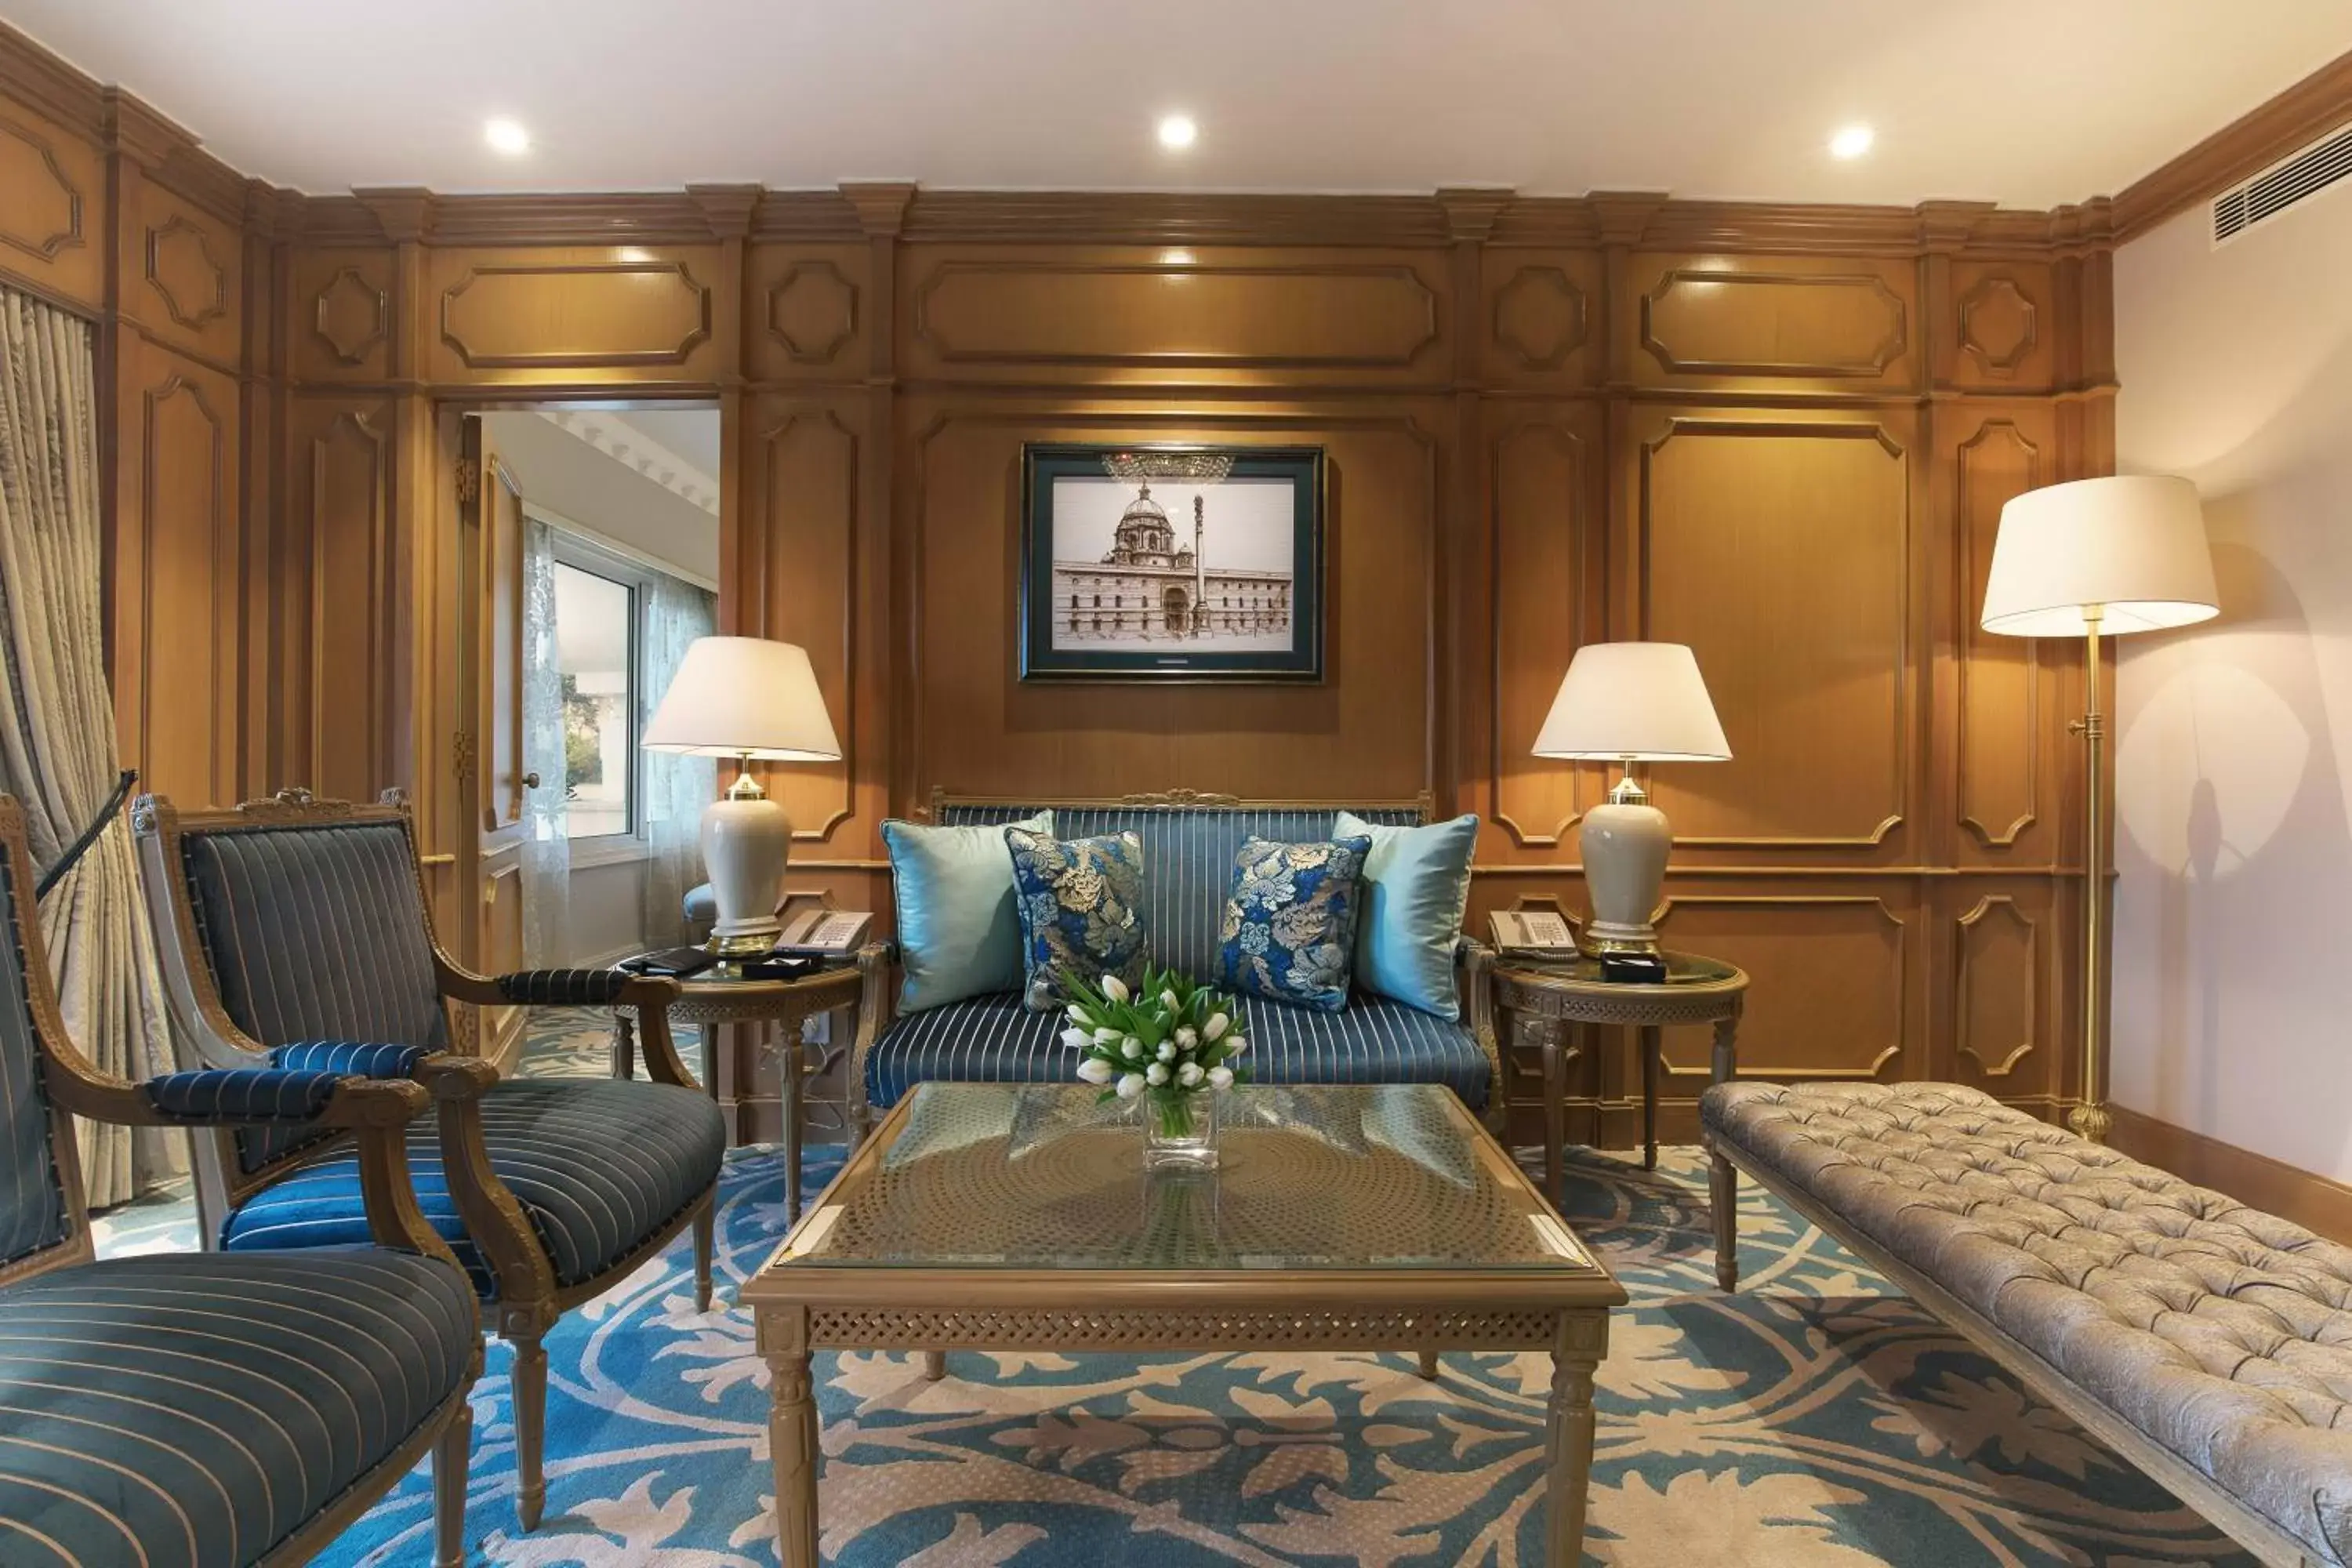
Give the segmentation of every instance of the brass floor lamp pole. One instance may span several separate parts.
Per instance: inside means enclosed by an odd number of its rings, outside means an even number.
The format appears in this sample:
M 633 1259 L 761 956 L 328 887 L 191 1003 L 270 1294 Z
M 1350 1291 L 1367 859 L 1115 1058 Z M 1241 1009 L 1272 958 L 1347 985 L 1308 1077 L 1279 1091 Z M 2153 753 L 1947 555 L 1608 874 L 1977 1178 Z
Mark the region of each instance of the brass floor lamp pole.
M 2113 1121 L 2104 1101 L 2101 1046 L 2105 1007 L 2105 716 L 2102 710 L 2102 605 L 2083 606 L 2086 649 L 2084 713 L 2069 727 L 2084 737 L 2086 745 L 2084 921 L 2084 939 L 2082 1077 L 2078 1104 L 2067 1114 L 2068 1126 L 2079 1136 L 2104 1142 Z

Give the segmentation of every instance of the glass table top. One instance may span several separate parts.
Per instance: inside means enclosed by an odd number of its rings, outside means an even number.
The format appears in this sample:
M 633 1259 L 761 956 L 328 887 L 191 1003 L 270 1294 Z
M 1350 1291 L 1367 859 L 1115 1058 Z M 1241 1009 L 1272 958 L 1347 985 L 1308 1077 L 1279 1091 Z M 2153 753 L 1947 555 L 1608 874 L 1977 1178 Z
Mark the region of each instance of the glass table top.
M 1569 957 L 1549 957 L 1505 952 L 1497 958 L 1497 967 L 1540 978 L 1551 978 L 1575 983 L 1633 989 L 1651 988 L 1644 983 L 1614 983 L 1604 981 L 1600 959 L 1580 953 Z M 1696 955 L 1669 952 L 1659 954 L 1666 961 L 1667 973 L 1664 984 L 1667 988 L 1723 984 L 1738 978 L 1741 972 L 1728 963 Z
M 1434 1086 L 1235 1087 L 1219 1104 L 1219 1165 L 1209 1171 L 1146 1170 L 1144 1129 L 1134 1102 L 1103 1101 L 1093 1086 L 926 1084 L 853 1160 L 836 1184 L 794 1231 L 770 1267 L 1189 1271 L 1444 1268 L 1602 1274 L 1588 1253 L 1449 1090 Z

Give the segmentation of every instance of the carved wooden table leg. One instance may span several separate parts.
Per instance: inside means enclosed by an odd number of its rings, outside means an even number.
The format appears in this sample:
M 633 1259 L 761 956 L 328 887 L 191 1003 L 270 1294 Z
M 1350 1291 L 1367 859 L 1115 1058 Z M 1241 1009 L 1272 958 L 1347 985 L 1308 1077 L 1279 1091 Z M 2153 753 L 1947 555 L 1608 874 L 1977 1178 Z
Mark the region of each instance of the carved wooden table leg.
M 1548 1414 L 1548 1517 L 1546 1562 L 1552 1568 L 1580 1568 L 1589 1480 L 1594 1446 L 1596 1421 L 1592 1400 L 1595 1371 L 1606 1349 L 1606 1313 L 1575 1312 L 1564 1314 L 1554 1351 L 1554 1372 Z
M 775 1512 L 782 1568 L 821 1568 L 818 1542 L 818 1493 L 819 1435 L 805 1312 L 796 1310 L 762 1315 L 759 1323 L 762 1354 L 770 1369 L 772 1383 L 770 1434 L 775 1484 Z
M 788 1018 L 780 1026 L 781 1040 L 777 1047 L 779 1078 L 781 1081 L 783 1150 L 788 1188 L 788 1223 L 797 1223 L 803 1212 L 802 1155 L 803 1137 L 803 1099 L 805 1059 L 800 1022 Z
M 1419 1373 L 1424 1380 L 1436 1381 L 1440 1372 L 1439 1352 L 1433 1348 L 1423 1348 L 1419 1352 Z
M 936 1350 L 928 1350 L 919 1352 L 920 1360 L 920 1374 L 926 1381 L 938 1382 L 944 1378 L 946 1370 L 945 1352 Z
M 1737 1241 L 1738 1171 L 1729 1162 L 1717 1153 L 1712 1155 L 1709 1176 L 1710 1200 L 1717 1237 L 1717 1276 L 1719 1287 L 1727 1293 L 1736 1289 L 1738 1280 Z M 1736 1008 L 1715 1023 L 1711 1061 L 1711 1083 L 1718 1084 L 1735 1081 L 1737 1075 L 1737 1035 L 1740 1009 Z
M 1527 1019 L 1525 1026 L 1533 1031 L 1540 1047 L 1543 1070 L 1545 1130 L 1544 1164 L 1546 1201 L 1556 1205 L 1561 1201 L 1563 1150 L 1566 1128 L 1565 1104 L 1566 1075 L 1562 1044 L 1563 1025 L 1556 1019 L 1538 1017 Z
M 1642 1058 L 1643 1106 L 1643 1110 L 1644 1150 L 1643 1169 L 1654 1172 L 1657 1163 L 1657 1142 L 1656 1124 L 1662 1061 L 1662 1030 L 1655 1026 L 1643 1026 L 1638 1030 L 1637 1042 Z

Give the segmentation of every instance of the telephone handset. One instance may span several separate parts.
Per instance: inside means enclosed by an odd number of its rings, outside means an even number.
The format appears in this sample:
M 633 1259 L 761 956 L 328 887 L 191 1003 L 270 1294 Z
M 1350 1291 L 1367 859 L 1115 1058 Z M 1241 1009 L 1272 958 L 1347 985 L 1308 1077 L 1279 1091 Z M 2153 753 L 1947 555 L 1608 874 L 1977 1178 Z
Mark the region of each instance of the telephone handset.
M 1578 953 L 1574 933 L 1562 915 L 1546 911 L 1496 910 L 1490 914 L 1494 944 L 1502 952 L 1569 959 Z
M 874 921 L 871 913 L 808 908 L 789 918 L 775 947 L 775 952 L 837 956 L 852 953 L 865 943 Z

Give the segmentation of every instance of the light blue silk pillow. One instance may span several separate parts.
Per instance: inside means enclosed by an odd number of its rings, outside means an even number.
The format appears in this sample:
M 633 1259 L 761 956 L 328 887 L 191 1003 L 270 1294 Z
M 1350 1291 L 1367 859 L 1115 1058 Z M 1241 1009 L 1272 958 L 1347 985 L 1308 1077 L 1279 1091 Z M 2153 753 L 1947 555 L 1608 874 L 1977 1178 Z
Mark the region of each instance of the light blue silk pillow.
M 926 826 L 893 819 L 885 822 L 882 829 L 892 868 L 902 981 L 898 1007 L 903 1014 L 925 1010 L 975 995 L 1022 990 L 1025 979 L 1023 932 L 1015 895 L 1013 862 L 1002 826 Z M 1053 812 L 1046 811 L 1009 826 L 1049 835 L 1054 831 Z
M 1341 811 L 1333 828 L 1335 837 L 1368 836 L 1372 843 L 1362 871 L 1366 900 L 1357 931 L 1355 976 L 1359 987 L 1453 1022 L 1462 1016 L 1454 978 L 1455 951 L 1469 893 L 1471 863 L 1480 819 L 1474 814 L 1421 827 L 1378 826 Z

